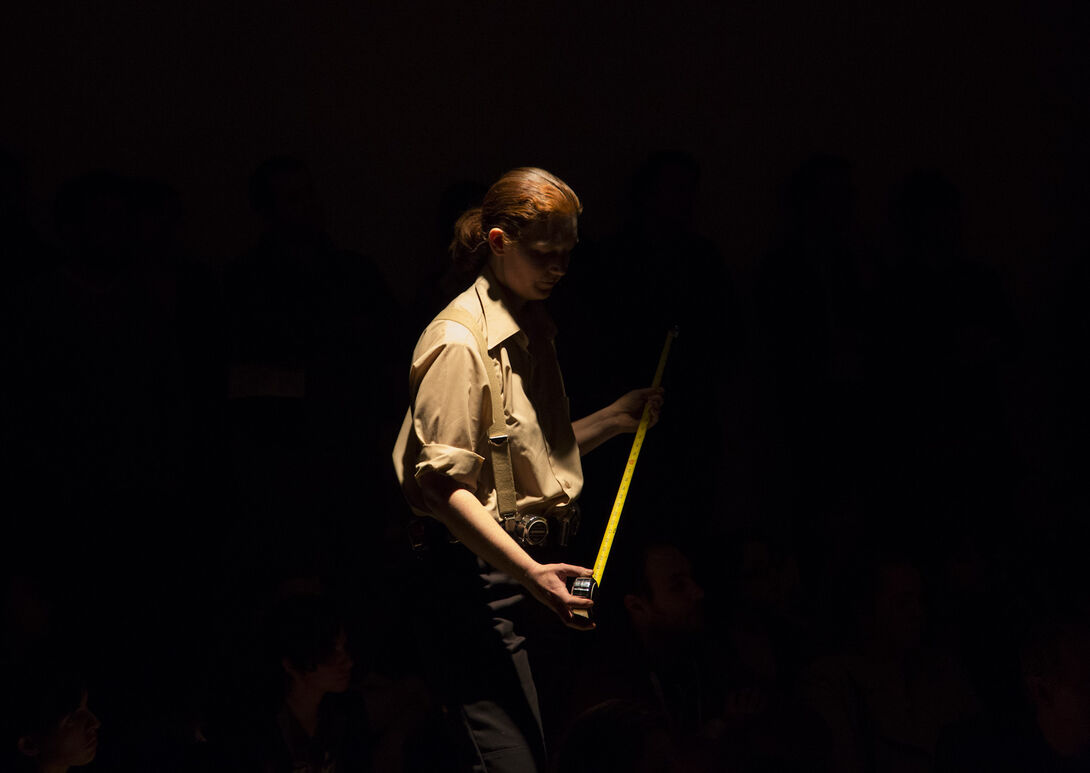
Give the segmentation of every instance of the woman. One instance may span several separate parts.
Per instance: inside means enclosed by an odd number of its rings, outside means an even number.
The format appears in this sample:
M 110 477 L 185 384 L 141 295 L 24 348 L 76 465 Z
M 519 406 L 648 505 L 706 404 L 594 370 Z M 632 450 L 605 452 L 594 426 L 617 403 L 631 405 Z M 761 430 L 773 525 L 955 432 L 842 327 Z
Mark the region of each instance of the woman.
M 581 456 L 619 433 L 636 431 L 645 404 L 650 400 L 655 421 L 662 401 L 661 389 L 637 389 L 592 415 L 572 423 L 554 348 L 555 329 L 542 304 L 565 273 L 576 241 L 581 202 L 567 184 L 540 168 L 517 168 L 502 176 L 488 191 L 481 207 L 469 210 L 457 220 L 451 251 L 458 266 L 479 271 L 476 281 L 428 325 L 415 347 L 410 375 L 411 407 L 394 451 L 395 468 L 419 525 L 442 525 L 446 532 L 432 538 L 425 567 L 422 644 L 437 645 L 424 659 L 435 671 L 448 704 L 457 706 L 472 746 L 468 748 L 475 770 L 536 770 L 545 764 L 537 696 L 519 630 L 520 602 L 527 591 L 574 629 L 592 626 L 571 610 L 590 608 L 591 602 L 569 594 L 566 578 L 591 575 L 590 569 L 545 559 L 577 525 L 576 501 L 582 489 Z

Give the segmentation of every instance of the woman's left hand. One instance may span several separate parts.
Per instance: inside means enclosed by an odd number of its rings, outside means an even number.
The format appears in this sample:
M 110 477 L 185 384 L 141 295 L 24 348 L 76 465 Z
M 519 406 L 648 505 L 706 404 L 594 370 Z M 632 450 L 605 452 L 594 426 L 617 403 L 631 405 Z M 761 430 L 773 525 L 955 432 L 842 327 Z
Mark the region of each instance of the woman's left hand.
M 650 404 L 650 415 L 649 426 L 654 426 L 658 421 L 660 411 L 664 401 L 664 391 L 662 387 L 649 387 L 628 392 L 613 403 L 610 407 L 611 411 L 615 414 L 614 418 L 618 431 L 622 433 L 630 433 L 636 431 L 642 416 L 645 405 Z
M 664 390 L 660 387 L 634 390 L 627 393 L 611 404 L 587 417 L 573 422 L 572 426 L 581 455 L 585 455 L 602 443 L 621 433 L 631 433 L 637 430 L 645 405 L 651 405 L 649 426 L 653 426 L 657 423 L 664 397 Z

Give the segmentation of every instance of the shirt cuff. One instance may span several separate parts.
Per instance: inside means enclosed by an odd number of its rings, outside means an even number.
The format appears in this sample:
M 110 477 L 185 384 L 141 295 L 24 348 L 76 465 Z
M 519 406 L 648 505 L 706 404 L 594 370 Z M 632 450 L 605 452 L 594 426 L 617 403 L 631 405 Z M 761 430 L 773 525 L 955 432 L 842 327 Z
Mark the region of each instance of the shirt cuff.
M 413 476 L 418 480 L 427 472 L 436 472 L 447 476 L 475 490 L 479 474 L 484 458 L 473 452 L 462 448 L 441 444 L 425 444 L 420 452 Z

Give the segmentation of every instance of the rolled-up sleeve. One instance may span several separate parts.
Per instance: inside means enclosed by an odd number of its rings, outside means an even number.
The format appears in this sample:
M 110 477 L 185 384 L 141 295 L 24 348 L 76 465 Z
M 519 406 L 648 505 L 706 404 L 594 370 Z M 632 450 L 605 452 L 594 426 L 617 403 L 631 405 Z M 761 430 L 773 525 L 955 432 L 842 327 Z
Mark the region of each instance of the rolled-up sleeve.
M 475 491 L 484 458 L 478 451 L 483 451 L 490 404 L 486 405 L 488 378 L 473 336 L 459 324 L 443 321 L 425 333 L 418 346 L 411 373 L 411 385 L 414 390 L 413 413 L 413 429 L 420 447 L 413 475 L 418 481 L 424 473 L 435 472 L 448 476 Z

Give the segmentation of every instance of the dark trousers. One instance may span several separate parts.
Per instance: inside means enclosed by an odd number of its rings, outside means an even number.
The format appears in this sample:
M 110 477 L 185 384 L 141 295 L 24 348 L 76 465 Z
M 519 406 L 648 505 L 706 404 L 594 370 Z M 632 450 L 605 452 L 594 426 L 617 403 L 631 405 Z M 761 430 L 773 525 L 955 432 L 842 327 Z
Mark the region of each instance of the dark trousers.
M 545 770 L 545 752 L 537 690 L 532 675 L 524 638 L 521 634 L 525 606 L 534 602 L 517 582 L 486 564 L 461 545 L 438 545 L 420 560 L 419 583 L 415 589 L 417 629 L 425 671 L 452 718 L 462 739 L 460 769 L 493 773 L 532 773 Z

